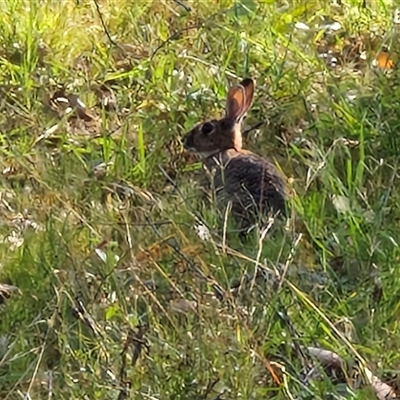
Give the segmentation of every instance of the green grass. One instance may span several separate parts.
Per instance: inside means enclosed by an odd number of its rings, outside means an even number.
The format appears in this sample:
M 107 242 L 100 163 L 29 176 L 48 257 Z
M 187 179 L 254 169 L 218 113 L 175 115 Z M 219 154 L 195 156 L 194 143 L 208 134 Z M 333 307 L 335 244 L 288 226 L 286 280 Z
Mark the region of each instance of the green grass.
M 394 2 L 342 0 L 339 7 L 324 1 L 214 1 L 99 1 L 5 1 L 0 2 L 0 80 L 0 282 L 19 287 L 0 307 L 0 399 L 68 399 L 336 399 L 344 389 L 322 374 L 306 380 L 304 367 L 316 365 L 312 358 L 302 359 L 297 346 L 321 346 L 351 361 L 358 353 L 379 378 L 395 375 L 400 367 L 399 223 L 400 219 L 399 158 L 400 106 L 399 73 L 396 66 L 389 74 L 370 68 L 370 56 L 383 44 L 398 53 L 398 27 L 393 22 Z M 232 230 L 223 235 L 214 210 L 199 207 L 197 181 L 200 165 L 183 158 L 180 137 L 197 122 L 223 114 L 227 86 L 249 75 L 256 81 L 256 100 L 246 120 L 246 129 L 264 120 L 262 127 L 248 133 L 246 147 L 275 161 L 292 183 L 290 229 L 278 228 L 262 242 L 254 235 L 244 244 Z M 351 68 L 352 56 L 343 67 L 332 70 L 317 55 L 316 47 L 325 30 L 313 27 L 329 16 L 342 24 L 342 31 L 333 36 L 340 52 L 346 44 L 346 37 L 365 33 L 374 38 L 373 50 L 366 45 L 368 60 L 362 67 Z M 101 120 L 98 136 L 70 131 L 66 117 L 60 118 L 46 104 L 59 85 L 64 85 L 67 93 L 76 93 Z M 94 86 L 106 84 L 116 96 L 117 112 L 106 112 L 98 103 Z M 370 399 L 375 397 L 366 388 L 346 394 L 346 398 Z M 267 279 L 243 279 L 257 269 L 270 272 Z M 204 241 L 196 230 L 200 223 L 208 227 L 209 239 Z M 293 28 L 296 21 L 310 25 L 311 32 Z M 237 282 L 243 282 L 238 291 L 230 288 Z M 275 384 L 272 369 L 282 384 Z M 104 162 L 102 172 L 93 168 Z M 282 279 L 272 277 L 277 270 Z

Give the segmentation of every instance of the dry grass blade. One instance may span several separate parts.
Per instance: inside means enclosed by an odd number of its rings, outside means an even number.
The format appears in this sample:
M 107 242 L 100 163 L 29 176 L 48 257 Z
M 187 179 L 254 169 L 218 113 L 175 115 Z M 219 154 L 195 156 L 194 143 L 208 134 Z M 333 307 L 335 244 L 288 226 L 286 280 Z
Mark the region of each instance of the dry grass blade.
M 0 2 L 0 94 L 0 217 L 0 381 L 0 399 L 28 398 L 199 399 L 326 398 L 333 391 L 367 397 L 392 398 L 398 388 L 391 384 L 399 369 L 398 286 L 400 200 L 398 159 L 400 154 L 399 15 L 393 2 L 347 0 L 302 2 L 291 0 L 281 2 L 248 0 L 170 1 L 26 1 L 4 0 Z M 292 223 L 285 228 L 271 220 L 260 234 L 256 228 L 240 237 L 229 216 L 224 220 L 217 199 L 207 203 L 198 189 L 197 178 L 203 174 L 196 156 L 182 152 L 182 135 L 203 120 L 218 118 L 226 103 L 227 88 L 249 76 L 257 87 L 252 109 L 246 114 L 246 148 L 278 163 L 289 182 L 288 209 Z

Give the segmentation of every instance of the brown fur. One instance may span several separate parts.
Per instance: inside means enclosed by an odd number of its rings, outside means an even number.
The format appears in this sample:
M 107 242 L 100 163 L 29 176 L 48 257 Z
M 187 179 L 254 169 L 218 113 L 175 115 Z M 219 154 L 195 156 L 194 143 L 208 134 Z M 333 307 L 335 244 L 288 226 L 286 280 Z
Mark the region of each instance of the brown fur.
M 251 105 L 254 91 L 254 85 L 252 80 L 247 78 L 239 85 L 231 87 L 228 93 L 226 115 L 222 119 L 208 121 L 198 125 L 184 136 L 183 142 L 186 149 L 202 156 L 204 165 L 207 171 L 202 183 L 205 188 L 215 190 L 216 198 L 218 206 L 224 209 L 230 200 L 232 203 L 232 214 L 241 227 L 246 228 L 251 224 L 255 224 L 261 215 L 280 213 L 286 216 L 286 192 L 284 179 L 279 173 L 274 164 L 258 155 L 246 150 L 242 149 L 241 123 Z

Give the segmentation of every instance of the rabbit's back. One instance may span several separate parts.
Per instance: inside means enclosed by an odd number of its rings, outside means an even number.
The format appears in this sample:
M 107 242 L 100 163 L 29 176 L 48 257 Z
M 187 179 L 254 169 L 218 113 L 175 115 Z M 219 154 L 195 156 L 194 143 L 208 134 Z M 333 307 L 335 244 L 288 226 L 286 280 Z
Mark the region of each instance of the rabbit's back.
M 235 218 L 253 223 L 262 215 L 279 212 L 281 215 L 286 216 L 286 186 L 283 178 L 277 169 L 274 164 L 251 152 L 237 152 L 233 150 L 228 150 L 206 160 L 205 166 L 208 171 L 205 181 L 207 186 L 215 191 L 215 198 L 219 206 L 225 207 L 228 202 L 232 201 L 232 213 Z

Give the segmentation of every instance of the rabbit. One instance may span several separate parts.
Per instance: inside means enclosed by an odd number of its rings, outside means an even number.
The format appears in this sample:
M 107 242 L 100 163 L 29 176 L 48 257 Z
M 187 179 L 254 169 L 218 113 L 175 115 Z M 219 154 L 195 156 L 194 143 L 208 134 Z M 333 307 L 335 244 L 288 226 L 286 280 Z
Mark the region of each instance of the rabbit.
M 263 215 L 280 215 L 287 218 L 287 200 L 285 179 L 279 172 L 273 163 L 257 154 L 242 148 L 242 141 L 241 124 L 252 103 L 254 92 L 254 81 L 250 78 L 246 78 L 240 84 L 230 87 L 227 95 L 226 112 L 224 118 L 209 120 L 199 124 L 182 137 L 183 148 L 187 151 L 199 155 L 203 160 L 203 165 L 207 172 L 203 178 L 202 185 L 207 189 L 214 189 L 217 208 L 224 210 L 231 200 L 231 212 L 241 231 L 247 231 L 258 222 Z

